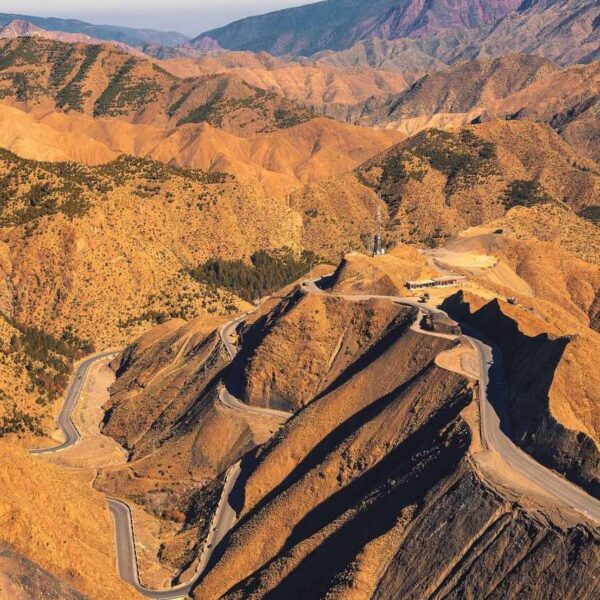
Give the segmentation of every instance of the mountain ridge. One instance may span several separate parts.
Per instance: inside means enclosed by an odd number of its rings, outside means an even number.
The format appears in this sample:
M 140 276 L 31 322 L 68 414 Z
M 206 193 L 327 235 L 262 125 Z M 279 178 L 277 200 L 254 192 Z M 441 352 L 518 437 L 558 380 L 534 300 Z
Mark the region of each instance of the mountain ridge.
M 58 31 L 66 33 L 77 33 L 107 41 L 118 41 L 134 46 L 151 43 L 167 46 L 174 46 L 185 43 L 188 39 L 186 35 L 176 32 L 165 32 L 141 28 L 140 29 L 128 27 L 109 25 L 98 25 L 75 19 L 64 19 L 53 17 L 40 17 L 36 16 L 10 13 L 0 13 L 0 26 L 4 26 L 15 20 L 27 21 L 38 27 L 50 31 Z
M 329 0 L 322 2 L 279 11 L 260 16 L 250 17 L 218 29 L 206 32 L 189 43 L 196 45 L 209 38 L 227 49 L 250 50 L 266 50 L 275 55 L 288 54 L 309 55 L 325 49 L 339 50 L 348 47 L 349 43 L 371 37 L 383 37 L 389 39 L 418 36 L 454 28 L 470 29 L 484 25 L 490 25 L 521 4 L 521 0 L 460 0 L 456 2 L 445 0 L 434 0 L 424 3 L 420 0 L 378 0 L 368 3 L 355 0 Z

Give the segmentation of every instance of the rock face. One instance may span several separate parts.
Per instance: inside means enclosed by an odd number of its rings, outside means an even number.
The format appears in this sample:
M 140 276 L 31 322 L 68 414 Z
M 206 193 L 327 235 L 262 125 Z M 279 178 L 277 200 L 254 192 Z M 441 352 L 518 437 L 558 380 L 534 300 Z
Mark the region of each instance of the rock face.
M 600 35 L 598 25 L 600 21 L 600 6 L 594 1 L 567 0 L 563 1 L 527 1 L 520 3 L 517 10 L 509 12 L 491 27 L 485 26 L 474 29 L 455 28 L 451 30 L 443 30 L 433 35 L 424 35 L 390 39 L 384 36 L 358 41 L 345 50 L 334 52 L 330 51 L 319 54 L 319 58 L 333 64 L 351 66 L 369 66 L 398 70 L 438 69 L 448 65 L 475 58 L 488 59 L 499 57 L 512 53 L 526 53 L 553 60 L 563 65 L 592 62 L 600 58 Z
M 378 0 L 370 2 L 362 2 L 355 0 L 328 0 L 328 1 L 249 18 L 199 36 L 192 44 L 204 44 L 207 37 L 214 39 L 224 48 L 255 51 L 264 50 L 276 55 L 288 54 L 309 55 L 324 49 L 340 50 L 348 47 L 358 40 L 374 37 L 393 39 L 404 37 L 416 37 L 450 29 L 469 29 L 491 24 L 520 5 L 521 0 L 462 0 L 458 1 L 440 0 L 427 1 L 419 0 Z
M 572 419 L 567 421 L 566 415 L 573 412 L 564 405 L 570 403 L 588 403 L 586 393 L 573 398 L 571 391 L 577 391 L 576 381 L 587 371 L 585 354 L 597 352 L 600 340 L 595 332 L 573 336 L 523 333 L 524 326 L 517 315 L 511 315 L 495 300 L 479 308 L 469 306 L 460 293 L 455 297 L 449 298 L 443 305 L 456 319 L 473 325 L 496 343 L 502 353 L 510 391 L 510 424 L 514 441 L 539 461 L 563 474 L 596 497 L 600 499 L 600 453 L 597 443 L 595 408 L 581 408 L 590 411 L 589 427 L 576 427 Z M 594 375 L 587 373 L 586 377 L 594 379 Z
M 549 529 L 547 518 L 524 495 L 518 502 L 485 483 L 473 457 L 477 423 L 466 416 L 472 409 L 472 390 L 466 380 L 434 365 L 433 358 L 453 345 L 449 341 L 417 334 L 405 326 L 415 315 L 402 308 L 400 318 L 390 322 L 384 341 L 355 361 L 260 450 L 247 482 L 240 520 L 217 562 L 193 591 L 194 598 L 348 598 L 499 597 L 515 597 L 524 587 L 541 599 L 550 585 L 560 595 L 591 599 L 595 584 L 589 576 L 600 565 L 599 534 L 586 525 L 572 525 L 555 518 Z

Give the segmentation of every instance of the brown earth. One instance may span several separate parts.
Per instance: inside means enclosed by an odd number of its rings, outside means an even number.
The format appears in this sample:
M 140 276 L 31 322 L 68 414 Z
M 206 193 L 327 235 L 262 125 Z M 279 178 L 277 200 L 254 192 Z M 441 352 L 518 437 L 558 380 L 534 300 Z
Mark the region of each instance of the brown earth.
M 377 131 L 340 123 L 329 119 L 320 118 L 292 127 L 257 136 L 242 137 L 204 123 L 165 128 L 148 125 L 126 123 L 115 119 L 98 119 L 72 112 L 68 114 L 53 112 L 27 113 L 18 108 L 0 104 L 0 145 L 26 159 L 49 161 L 73 161 L 90 165 L 97 165 L 111 161 L 123 153 L 153 159 L 185 167 L 202 169 L 208 172 L 225 172 L 233 174 L 241 181 L 268 195 L 282 196 L 296 188 L 328 177 L 340 175 L 354 168 L 375 154 L 404 139 L 404 134 L 392 131 Z
M 84 596 L 75 590 L 66 585 L 59 579 L 43 569 L 24 556 L 17 553 L 6 543 L 0 541 L 0 597 L 15 600 L 29 600 L 36 597 L 55 597 L 67 600 L 83 600 Z
M 562 331 L 552 331 L 544 320 L 526 310 L 513 307 L 496 300 L 489 302 L 462 293 L 448 299 L 443 305 L 454 318 L 474 325 L 498 345 L 504 358 L 511 402 L 510 413 L 513 440 L 540 462 L 560 472 L 596 497 L 600 496 L 600 481 L 598 477 L 600 462 L 598 419 L 598 383 L 591 357 L 597 355 L 600 343 L 600 336 L 592 330 L 581 328 L 576 333 L 566 334 Z
M 242 396 L 248 404 L 292 412 L 297 411 L 326 389 L 352 363 L 360 356 L 368 352 L 383 336 L 389 323 L 398 312 L 398 308 L 386 302 L 350 303 L 343 300 L 324 296 L 305 295 L 297 291 L 281 302 L 279 306 L 265 318 L 242 330 L 244 345 L 241 357 L 244 367 Z
M 301 61 L 285 61 L 265 53 L 237 52 L 218 52 L 196 58 L 164 60 L 159 63 L 161 67 L 180 78 L 197 77 L 213 74 L 227 73 L 235 76 L 251 85 L 312 106 L 319 110 L 334 111 L 336 106 L 352 105 L 372 97 L 400 92 L 416 79 L 418 73 L 410 73 L 407 68 L 401 73 L 389 69 L 359 68 L 344 65 L 339 67 L 320 61 L 305 60 Z
M 410 89 L 385 100 L 375 99 L 356 111 L 355 121 L 366 124 L 406 130 L 406 121 L 426 124 L 435 114 L 454 115 L 456 119 L 468 115 L 470 120 L 483 120 L 498 119 L 530 121 L 549 124 L 581 154 L 597 161 L 600 157 L 598 153 L 598 134 L 600 126 L 597 115 L 598 92 L 600 83 L 600 62 L 562 67 L 547 59 L 526 54 L 516 54 L 494 59 L 485 59 L 461 62 L 447 70 L 429 75 L 415 83 Z
M 79 591 L 83 596 L 101 599 L 138 598 L 138 594 L 120 580 L 115 568 L 114 539 L 113 523 L 104 496 L 91 489 L 89 480 L 55 466 L 38 457 L 33 457 L 5 442 L 0 442 L 0 507 L 1 539 L 12 546 L 15 552 L 24 556 L 62 582 L 68 595 L 70 589 Z
M 307 597 L 415 597 L 455 592 L 456 596 L 485 594 L 501 585 L 502 593 L 510 596 L 524 585 L 541 593 L 549 585 L 563 593 L 589 597 L 595 584 L 586 575 L 598 567 L 598 535 L 586 526 L 568 525 L 554 514 L 552 531 L 534 499 L 523 496 L 516 503 L 491 486 L 469 457 L 473 433 L 461 413 L 472 402 L 472 389 L 465 379 L 434 366 L 434 358 L 453 343 L 412 332 L 408 327 L 414 316 L 411 310 L 398 308 L 400 314 L 391 322 L 383 338 L 347 368 L 329 387 L 292 419 L 273 440 L 261 448 L 249 474 L 240 521 L 217 563 L 194 590 L 194 598 L 261 598 L 266 596 Z M 581 576 L 573 579 L 574 568 Z
M 115 439 L 129 451 L 127 464 L 101 469 L 95 484 L 96 489 L 124 499 L 135 506 L 135 524 L 147 539 L 143 580 L 159 587 L 168 586 L 173 578 L 194 564 L 203 546 L 221 491 L 226 470 L 247 452 L 268 439 L 277 428 L 277 421 L 261 418 L 230 409 L 219 402 L 217 382 L 227 361 L 216 330 L 224 321 L 218 317 L 187 322 L 172 320 L 148 332 L 127 349 L 113 364 L 118 377 L 110 391 L 110 399 L 105 406 L 103 434 Z

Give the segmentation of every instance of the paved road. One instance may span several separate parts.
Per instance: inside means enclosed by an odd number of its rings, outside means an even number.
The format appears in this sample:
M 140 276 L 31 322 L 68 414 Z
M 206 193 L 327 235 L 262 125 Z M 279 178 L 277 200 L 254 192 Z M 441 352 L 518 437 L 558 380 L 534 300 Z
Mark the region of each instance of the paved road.
M 486 447 L 500 455 L 511 467 L 530 480 L 541 486 L 559 502 L 578 511 L 587 517 L 600 522 L 600 502 L 556 473 L 541 465 L 515 445 L 502 429 L 500 415 L 507 398 L 499 351 L 476 337 L 465 335 L 479 355 L 480 369 L 481 434 Z M 230 501 L 234 488 L 246 483 L 239 478 L 244 477 L 239 461 L 229 469 L 219 504 L 194 577 L 189 583 L 164 590 L 151 590 L 140 585 L 135 545 L 135 536 L 131 511 L 127 504 L 115 499 L 107 500 L 115 522 L 118 570 L 121 577 L 147 598 L 170 600 L 186 597 L 209 563 L 215 548 L 225 537 L 237 522 L 237 514 Z M 113 351 L 90 356 L 81 363 L 66 395 L 57 423 L 64 433 L 65 441 L 60 445 L 50 448 L 30 451 L 36 455 L 60 451 L 77 443 L 81 437 L 71 418 L 91 366 L 98 361 L 114 355 Z M 221 402 L 233 409 L 278 419 L 284 421 L 290 418 L 291 413 L 249 406 L 236 398 L 223 385 L 219 395 Z M 373 299 L 382 299 L 417 308 L 420 314 L 437 313 L 448 316 L 438 309 L 420 304 L 412 298 L 372 295 L 337 295 L 347 300 L 357 301 Z M 242 315 L 221 328 L 220 335 L 232 361 L 237 354 L 234 338 L 236 328 L 246 315 Z M 419 328 L 420 319 L 413 326 L 419 333 L 457 340 L 457 336 L 433 333 Z M 308 293 L 324 294 L 312 280 L 303 286 Z
M 600 501 L 588 494 L 582 489 L 552 470 L 545 467 L 513 443 L 509 436 L 501 429 L 501 419 L 508 403 L 508 396 L 503 376 L 501 359 L 499 350 L 472 336 L 466 336 L 478 353 L 481 371 L 480 375 L 481 417 L 482 421 L 481 432 L 485 446 L 495 451 L 516 471 L 542 488 L 560 503 L 577 511 L 587 517 L 600 523 Z
M 230 408 L 242 411 L 248 414 L 275 418 L 283 422 L 288 420 L 294 413 L 272 409 L 253 406 L 248 405 L 237 398 L 228 390 L 226 385 L 222 385 L 219 392 L 219 398 L 222 403 Z M 236 330 L 240 323 L 246 318 L 247 313 L 225 324 L 220 330 L 219 334 L 232 362 L 238 354 L 238 349 L 235 341 L 237 337 Z
M 232 505 L 231 499 L 234 488 L 245 483 L 239 477 L 246 477 L 241 468 L 241 463 L 239 462 L 231 466 L 226 475 L 223 491 L 198 563 L 194 577 L 185 584 L 162 590 L 151 590 L 140 584 L 135 542 L 135 533 L 131 511 L 127 503 L 114 499 L 108 499 L 109 507 L 115 521 L 118 571 L 122 579 L 131 585 L 139 592 L 149 598 L 168 600 L 187 597 L 195 584 L 207 568 L 215 549 L 237 522 L 237 512 Z M 233 395 L 222 385 L 219 391 L 219 400 L 230 408 L 248 413 L 277 419 L 281 421 L 287 420 L 292 414 L 280 411 L 250 406 L 244 403 Z M 244 314 L 225 324 L 218 333 L 232 361 L 238 352 L 235 340 L 235 332 L 239 324 L 248 314 Z
M 63 433 L 65 441 L 56 446 L 46 448 L 30 450 L 30 454 L 48 454 L 63 450 L 72 446 L 79 442 L 81 438 L 80 434 L 72 420 L 72 413 L 78 401 L 88 374 L 92 366 L 97 362 L 116 355 L 115 351 L 93 354 L 81 362 L 66 392 L 62 407 L 56 420 L 57 426 Z
M 240 461 L 228 469 L 220 501 L 217 509 L 194 576 L 188 583 L 167 589 L 157 590 L 148 589 L 140 583 L 132 513 L 129 506 L 120 500 L 109 498 L 108 504 L 115 523 L 115 531 L 117 562 L 118 571 L 122 579 L 131 585 L 140 593 L 148 598 L 171 600 L 187 597 L 193 586 L 203 573 L 210 561 L 214 550 L 237 522 L 237 513 L 230 500 L 234 487 L 245 483 L 239 478 L 243 476 Z M 56 424 L 63 433 L 65 441 L 59 445 L 48 448 L 31 450 L 31 454 L 48 454 L 63 450 L 76 444 L 82 438 L 72 420 L 72 414 L 79 399 L 91 367 L 97 362 L 116 355 L 115 351 L 92 355 L 81 362 L 67 390 Z M 230 408 L 255 415 L 278 419 L 283 422 L 290 418 L 291 413 L 247 405 L 230 393 L 223 384 L 219 392 L 219 400 Z M 223 325 L 219 333 L 231 360 L 235 358 L 238 352 L 234 339 L 236 329 L 241 321 L 246 317 L 247 313 Z
M 508 395 L 503 370 L 500 351 L 481 339 L 475 331 L 470 335 L 464 335 L 479 355 L 480 374 L 479 378 L 481 413 L 481 435 L 485 446 L 499 455 L 518 473 L 539 486 L 554 498 L 559 504 L 573 509 L 587 517 L 600 523 L 600 501 L 554 471 L 542 465 L 516 445 L 505 431 L 508 426 Z M 421 304 L 413 298 L 371 295 L 335 295 L 348 300 L 386 299 L 401 304 L 417 308 L 421 314 L 439 314 L 449 318 L 445 312 L 433 307 Z M 449 339 L 459 339 L 458 336 L 435 333 L 420 329 L 418 319 L 413 328 L 421 333 Z M 324 294 L 314 281 L 304 284 L 304 289 L 310 293 Z

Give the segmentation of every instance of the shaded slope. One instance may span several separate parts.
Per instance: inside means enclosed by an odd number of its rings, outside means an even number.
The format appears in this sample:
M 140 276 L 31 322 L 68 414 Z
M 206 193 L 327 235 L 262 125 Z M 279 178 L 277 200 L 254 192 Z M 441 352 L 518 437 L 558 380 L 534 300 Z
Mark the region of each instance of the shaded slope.
M 559 588 L 589 597 L 595 585 L 589 578 L 570 578 L 575 564 L 582 574 L 594 572 L 599 561 L 597 537 L 587 527 L 568 527 L 559 521 L 549 530 L 544 516 L 503 497 L 483 480 L 469 455 L 472 438 L 464 413 L 471 400 L 471 390 L 459 376 L 434 367 L 430 358 L 451 345 L 445 341 L 409 332 L 401 322 L 389 329 L 389 342 L 366 361 L 359 360 L 346 378 L 299 413 L 272 442 L 262 448 L 247 484 L 240 521 L 218 561 L 194 590 L 194 598 L 209 598 L 223 595 L 228 598 L 331 597 L 356 598 L 397 596 L 415 598 L 427 596 L 490 594 L 499 586 L 509 593 L 524 586 L 540 595 L 550 581 L 559 580 Z M 529 562 L 535 552 L 537 569 L 529 573 Z
M 219 401 L 217 385 L 228 362 L 228 357 L 221 344 L 216 328 L 221 325 L 221 320 L 213 318 L 193 321 L 188 324 L 175 320 L 153 329 L 130 345 L 114 363 L 118 378 L 111 388 L 110 400 L 105 407 L 103 433 L 118 441 L 130 452 L 128 462 L 121 467 L 101 470 L 94 487 L 112 496 L 118 496 L 137 507 L 136 526 L 143 529 L 148 518 L 158 531 L 154 533 L 158 553 L 152 558 L 172 573 L 179 574 L 194 570 L 204 545 L 223 486 L 226 471 L 245 454 L 269 438 L 276 425 L 276 420 L 256 418 L 228 408 Z M 169 587 L 171 582 L 148 580 L 153 574 L 142 570 L 142 582 L 152 581 L 151 587 Z
M 279 11 L 265 15 L 248 18 L 203 34 L 191 43 L 201 44 L 214 39 L 224 48 L 240 50 L 265 51 L 278 55 L 288 54 L 307 55 L 326 49 L 338 50 L 346 48 L 358 40 L 374 37 L 389 39 L 430 34 L 449 29 L 468 29 L 489 24 L 519 6 L 521 0 L 462 0 L 458 2 L 439 0 L 425 3 L 412 0 L 377 0 L 367 3 L 354 0 L 329 0 L 319 3 Z
M 568 404 L 574 400 L 565 381 L 577 379 L 577 370 L 586 368 L 585 363 L 577 357 L 598 347 L 597 334 L 591 332 L 588 344 L 576 337 L 547 334 L 533 316 L 528 318 L 534 322 L 528 326 L 526 316 L 511 311 L 496 300 L 482 306 L 480 301 L 473 305 L 460 293 L 445 302 L 443 306 L 453 317 L 472 325 L 492 339 L 502 352 L 506 366 L 510 398 L 510 417 L 513 439 L 540 462 L 560 472 L 596 497 L 600 497 L 600 481 L 597 474 L 600 464 L 600 452 L 597 445 L 598 436 L 594 426 L 596 419 L 592 413 L 587 429 L 589 434 L 565 427 L 574 423 L 565 418 L 569 413 Z M 574 371 L 568 376 L 565 371 Z

